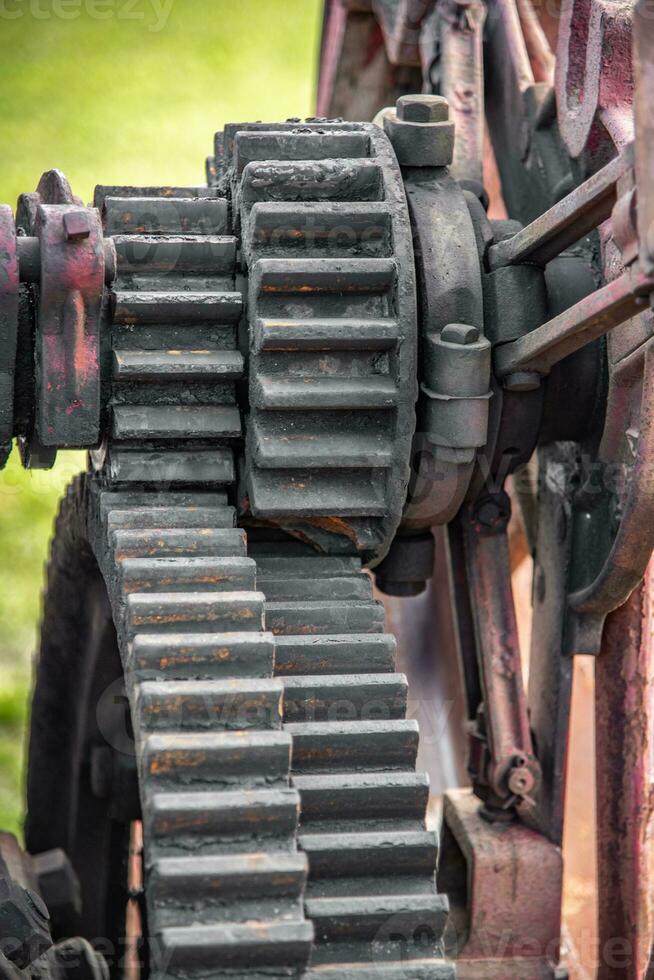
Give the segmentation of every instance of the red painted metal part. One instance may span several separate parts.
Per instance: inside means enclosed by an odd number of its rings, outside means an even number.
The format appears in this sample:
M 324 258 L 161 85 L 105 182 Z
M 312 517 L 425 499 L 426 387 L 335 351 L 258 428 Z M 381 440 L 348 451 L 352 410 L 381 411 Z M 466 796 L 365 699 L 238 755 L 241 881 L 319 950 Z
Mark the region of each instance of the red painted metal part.
M 478 799 L 469 790 L 458 790 L 445 795 L 443 853 L 439 875 L 439 886 L 453 896 L 452 917 L 455 933 L 453 944 L 457 950 L 457 979 L 464 980 L 554 980 L 559 956 L 562 861 L 561 850 L 539 834 L 519 823 L 489 823 L 480 816 Z
M 639 0 L 635 7 L 633 36 L 634 48 L 635 97 L 634 108 L 637 141 L 636 150 L 636 174 L 638 189 L 638 208 L 637 212 L 640 262 L 646 271 L 654 270 L 654 56 L 654 22 L 650 0 Z
M 335 85 L 339 59 L 346 28 L 348 12 L 341 0 L 326 0 L 323 19 L 323 27 L 317 97 L 317 115 L 321 117 L 329 117 L 332 98 Z
M 480 0 L 448 0 L 440 5 L 441 19 L 440 39 L 441 47 L 441 94 L 447 98 L 450 106 L 450 119 L 455 123 L 455 141 L 454 156 L 451 171 L 459 179 L 468 179 L 483 183 L 484 130 L 484 95 L 482 46 L 486 7 Z
M 488 747 L 488 759 L 480 759 L 484 771 L 474 773 L 475 781 L 487 782 L 495 797 L 508 805 L 516 802 L 522 807 L 526 806 L 540 779 L 540 768 L 534 755 L 522 675 L 517 625 L 511 585 L 511 565 L 506 531 L 488 533 L 473 518 L 465 522 L 465 548 L 471 603 L 475 624 L 484 709 L 483 734 Z M 473 767 L 477 769 L 473 751 Z
M 556 70 L 556 87 L 559 112 L 558 117 L 561 134 L 572 156 L 577 158 L 585 151 L 596 160 L 611 153 L 614 145 L 621 148 L 633 138 L 633 102 L 634 88 L 631 52 L 631 34 L 633 7 L 631 2 L 616 3 L 611 0 L 563 0 Z
M 74 205 L 40 205 L 37 214 L 37 229 L 40 242 L 41 266 L 36 357 L 37 369 L 36 401 L 38 408 L 37 424 L 40 441 L 47 446 L 70 447 L 94 446 L 100 439 L 100 379 L 99 364 L 100 316 L 105 277 L 103 236 L 99 213 L 94 209 L 82 209 Z
M 597 803 L 599 895 L 599 980 L 640 980 L 653 974 L 647 971 L 654 932 L 654 645 L 652 633 L 654 613 L 654 567 L 650 567 L 643 583 L 622 607 L 610 615 L 605 628 L 601 653 L 596 662 L 596 727 Z

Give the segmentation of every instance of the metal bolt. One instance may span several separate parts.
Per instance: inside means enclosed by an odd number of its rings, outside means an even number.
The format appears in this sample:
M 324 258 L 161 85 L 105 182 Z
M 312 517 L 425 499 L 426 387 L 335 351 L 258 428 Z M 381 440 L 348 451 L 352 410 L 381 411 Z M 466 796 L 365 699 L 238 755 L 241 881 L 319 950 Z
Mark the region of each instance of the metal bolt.
M 403 121 L 418 123 L 432 123 L 447 122 L 449 118 L 449 104 L 447 99 L 441 96 L 416 94 L 418 95 L 402 95 L 396 102 L 397 117 Z
M 525 796 L 533 789 L 535 781 L 532 773 L 527 767 L 521 766 L 512 769 L 509 774 L 508 779 L 508 788 L 514 795 L 521 796 Z
M 475 514 L 477 521 L 485 527 L 492 528 L 496 526 L 502 517 L 502 512 L 497 502 L 492 500 L 487 500 L 478 507 Z
M 63 214 L 63 222 L 64 232 L 68 241 L 79 241 L 88 238 L 91 232 L 91 228 L 88 214 L 84 211 L 70 211 Z
M 492 531 L 499 530 L 505 527 L 510 517 L 511 511 L 510 502 L 507 494 L 503 492 L 496 496 L 487 496 L 479 500 L 474 509 L 474 520 L 483 527 Z
M 503 382 L 505 389 L 512 392 L 524 392 L 536 390 L 540 387 L 541 381 L 541 376 L 537 372 L 525 371 L 518 371 L 510 373 L 506 376 Z
M 475 327 L 471 325 L 456 323 L 452 323 L 446 325 L 441 332 L 441 341 L 459 345 L 468 345 L 476 343 L 479 339 L 479 330 Z

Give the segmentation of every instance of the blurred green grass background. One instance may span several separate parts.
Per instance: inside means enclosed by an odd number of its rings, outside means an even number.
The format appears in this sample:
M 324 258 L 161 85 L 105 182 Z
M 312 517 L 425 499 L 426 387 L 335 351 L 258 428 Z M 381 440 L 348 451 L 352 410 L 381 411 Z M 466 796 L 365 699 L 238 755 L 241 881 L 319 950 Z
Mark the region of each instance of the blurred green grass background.
M 43 171 L 57 166 L 67 175 L 75 193 L 90 201 L 95 183 L 190 184 L 202 182 L 204 159 L 212 149 L 213 133 L 227 122 L 300 116 L 312 113 L 322 0 L 129 0 L 4 0 L 0 5 L 0 130 L 3 150 L 0 156 L 0 200 L 14 205 L 19 193 L 34 190 Z M 24 755 L 32 658 L 36 645 L 44 566 L 55 510 L 64 486 L 85 463 L 82 453 L 62 453 L 53 471 L 24 473 L 15 452 L 0 478 L 0 829 L 22 833 Z

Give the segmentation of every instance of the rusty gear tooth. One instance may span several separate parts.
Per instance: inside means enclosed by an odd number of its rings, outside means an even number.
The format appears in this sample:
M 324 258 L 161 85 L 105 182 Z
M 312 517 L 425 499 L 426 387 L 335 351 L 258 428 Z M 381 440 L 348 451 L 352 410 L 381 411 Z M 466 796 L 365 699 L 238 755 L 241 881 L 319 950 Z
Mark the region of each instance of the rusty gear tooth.
M 398 168 L 387 139 L 376 126 L 348 123 L 227 127 L 222 145 L 243 241 L 243 257 L 249 276 L 248 316 L 250 332 L 249 385 L 251 411 L 246 426 L 246 460 L 242 475 L 242 498 L 255 518 L 281 519 L 289 526 L 308 517 L 318 520 L 340 519 L 332 529 L 372 555 L 385 551 L 399 518 L 406 489 L 406 474 L 400 460 L 409 446 L 414 426 L 416 327 L 415 287 L 410 263 L 404 263 L 404 246 L 409 246 L 407 211 Z M 323 531 L 305 523 L 303 533 L 318 540 Z

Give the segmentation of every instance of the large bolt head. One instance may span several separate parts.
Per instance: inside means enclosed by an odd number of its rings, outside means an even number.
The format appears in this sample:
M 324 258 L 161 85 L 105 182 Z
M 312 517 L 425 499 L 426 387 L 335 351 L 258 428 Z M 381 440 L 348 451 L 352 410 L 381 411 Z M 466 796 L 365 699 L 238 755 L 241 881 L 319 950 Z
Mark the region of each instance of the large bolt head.
M 397 117 L 404 121 L 423 123 L 447 122 L 449 116 L 449 104 L 447 99 L 441 96 L 416 94 L 401 96 L 396 103 Z

